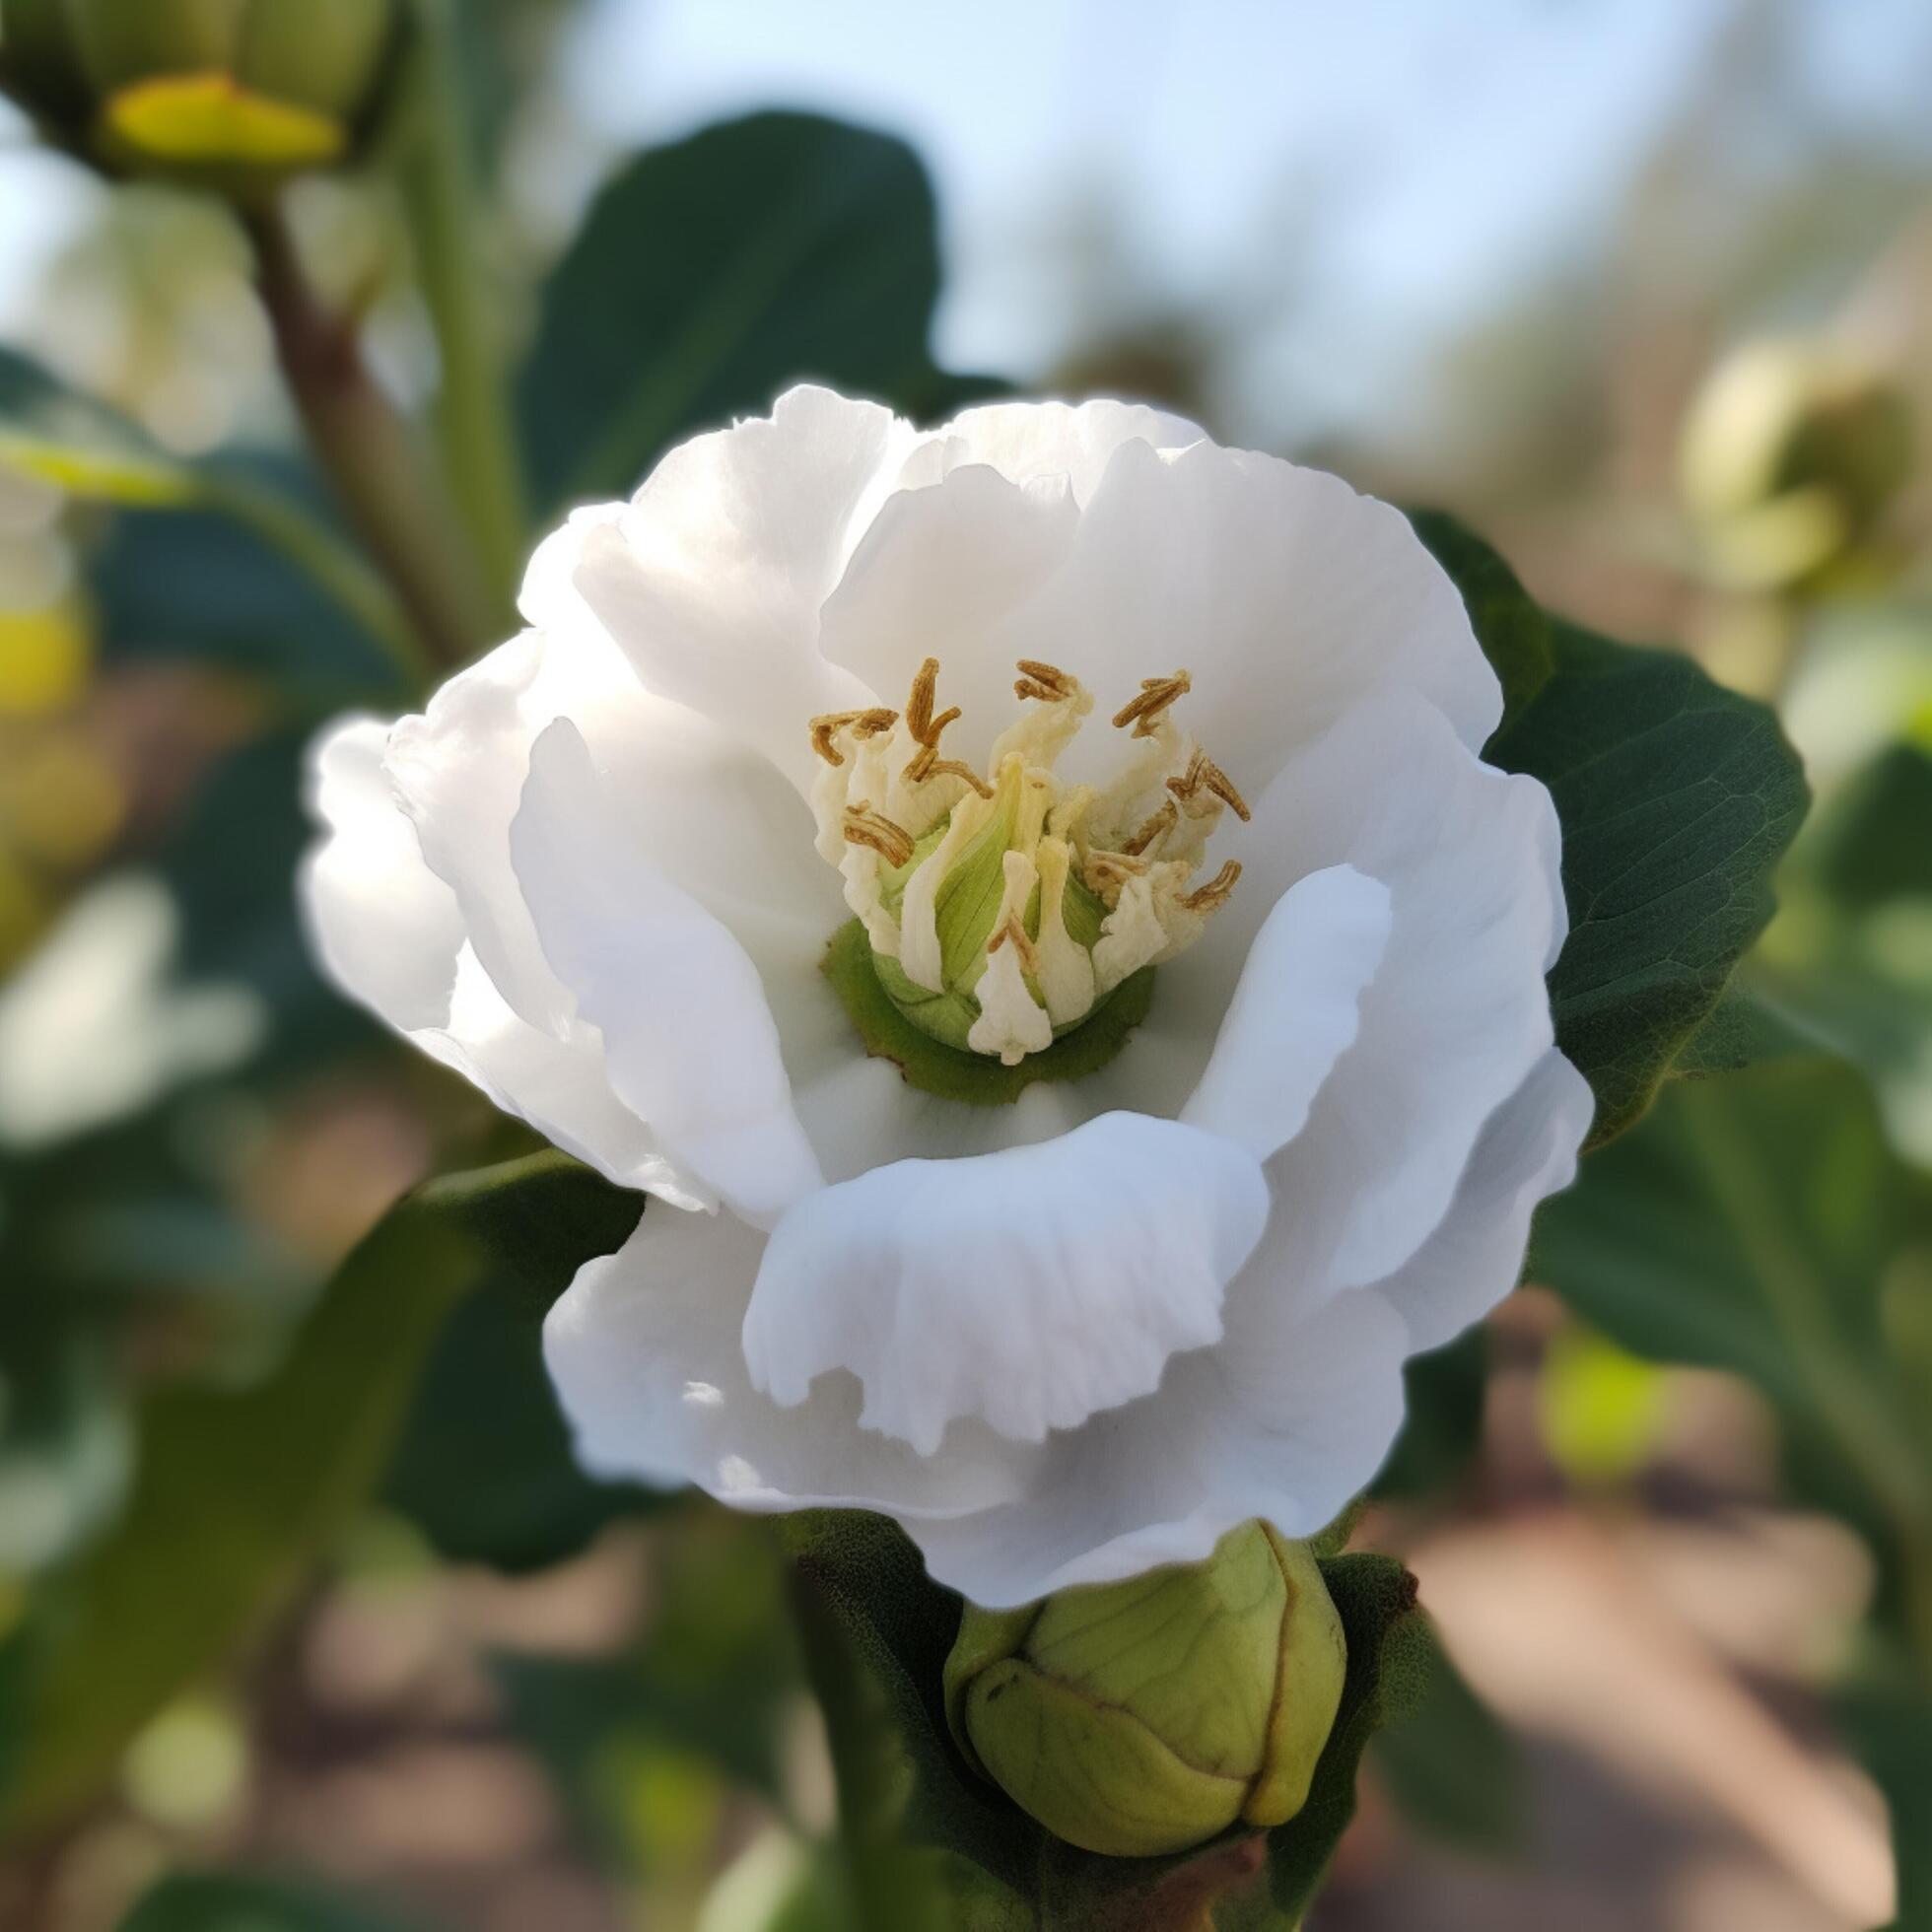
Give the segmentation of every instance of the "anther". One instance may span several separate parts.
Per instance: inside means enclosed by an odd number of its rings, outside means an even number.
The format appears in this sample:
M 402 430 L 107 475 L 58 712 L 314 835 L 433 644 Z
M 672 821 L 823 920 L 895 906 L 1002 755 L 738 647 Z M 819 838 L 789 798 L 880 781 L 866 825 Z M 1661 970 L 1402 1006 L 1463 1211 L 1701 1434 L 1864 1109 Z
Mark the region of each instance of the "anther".
M 1057 667 L 1038 660 L 1020 659 L 1015 666 L 1021 674 L 1013 685 L 1016 697 L 1046 702 L 1061 702 L 1070 696 L 1074 688 L 1072 679 Z
M 920 747 L 901 775 L 907 783 L 920 783 L 933 774 L 941 734 L 949 724 L 963 715 L 959 707 L 952 707 L 935 716 L 932 710 L 939 668 L 938 659 L 928 656 L 915 678 L 907 703 L 905 715 L 908 731 Z
M 835 767 L 843 766 L 844 758 L 836 743 L 837 734 L 850 726 L 855 737 L 862 741 L 891 729 L 897 722 L 898 714 L 888 708 L 876 707 L 867 709 L 816 716 L 809 721 L 811 748 L 824 760 Z
M 939 776 L 953 776 L 962 780 L 983 798 L 991 799 L 995 789 L 963 761 L 937 758 L 938 746 L 935 742 L 922 747 L 904 769 L 902 777 L 908 784 L 921 784 Z
M 1169 798 L 1123 844 L 1122 851 L 1131 856 L 1139 856 L 1176 825 L 1180 816 L 1179 807 L 1175 799 Z
M 1203 914 L 1211 912 L 1225 903 L 1242 871 L 1241 862 L 1230 860 L 1225 862 L 1212 880 L 1180 899 L 1179 904 L 1190 911 Z
M 1142 679 L 1140 693 L 1113 717 L 1112 724 L 1118 729 L 1133 724 L 1135 737 L 1154 736 L 1154 724 L 1157 718 L 1191 690 L 1191 674 L 1183 667 L 1171 677 Z
M 847 842 L 868 848 L 880 854 L 891 865 L 900 866 L 910 860 L 915 849 L 914 839 L 893 820 L 872 809 L 867 801 L 862 800 L 846 807 L 843 816 L 843 835 Z
M 1189 803 L 1204 790 L 1221 800 L 1244 822 L 1251 821 L 1251 810 L 1227 775 L 1197 748 L 1185 774 L 1167 779 L 1167 788 L 1182 803 Z

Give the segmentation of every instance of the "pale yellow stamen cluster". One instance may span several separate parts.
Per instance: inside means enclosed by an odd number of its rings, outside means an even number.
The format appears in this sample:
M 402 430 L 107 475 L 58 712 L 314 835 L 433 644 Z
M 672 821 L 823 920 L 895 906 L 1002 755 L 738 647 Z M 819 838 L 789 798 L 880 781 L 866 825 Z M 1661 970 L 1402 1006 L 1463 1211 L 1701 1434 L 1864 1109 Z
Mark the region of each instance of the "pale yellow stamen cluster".
M 1206 884 L 1193 883 L 1223 809 L 1247 820 L 1249 809 L 1229 778 L 1174 721 L 1175 705 L 1192 690 L 1189 671 L 1148 679 L 1111 721 L 1136 743 L 1136 755 L 1107 787 L 1063 786 L 1053 767 L 1094 707 L 1079 679 L 1048 662 L 1022 658 L 1013 690 L 1028 707 L 994 742 L 985 777 L 966 762 L 941 755 L 942 734 L 963 716 L 958 706 L 939 707 L 939 661 L 930 657 L 920 666 L 902 713 L 875 706 L 811 719 L 811 744 L 824 765 L 813 795 L 821 852 L 845 876 L 847 898 L 899 985 L 924 996 L 971 995 L 969 1047 L 1012 1063 L 1047 1046 L 1138 969 L 1170 958 L 1195 940 L 1240 877 L 1239 862 L 1227 861 Z M 980 883 L 953 895 L 942 930 L 942 889 L 963 864 Z M 964 974 L 957 967 L 962 931 L 974 954 Z M 987 920 L 997 879 L 999 909 Z

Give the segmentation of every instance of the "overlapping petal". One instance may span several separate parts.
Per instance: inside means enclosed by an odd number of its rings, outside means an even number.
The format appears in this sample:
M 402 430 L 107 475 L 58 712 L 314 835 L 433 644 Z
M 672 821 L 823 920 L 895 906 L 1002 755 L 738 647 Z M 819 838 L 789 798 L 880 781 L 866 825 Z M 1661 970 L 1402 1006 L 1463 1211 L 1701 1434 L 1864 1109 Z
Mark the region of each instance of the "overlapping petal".
M 1567 1181 L 1591 1113 L 1588 1088 L 1553 1049 L 1544 974 L 1564 937 L 1556 818 L 1543 787 L 1481 763 L 1500 696 L 1453 587 L 1396 513 L 1312 470 L 1212 445 L 1190 423 L 1131 404 L 994 404 L 923 434 L 875 406 L 799 388 L 772 412 L 673 450 L 629 503 L 582 511 L 534 559 L 523 598 L 532 630 L 448 682 L 418 719 L 348 722 L 319 752 L 314 802 L 326 829 L 304 885 L 318 951 L 344 986 L 425 1048 L 617 1181 L 661 1194 L 625 1249 L 585 1269 L 549 1319 L 545 1351 L 586 1462 L 600 1472 L 698 1484 L 747 1509 L 835 1504 L 887 1509 L 909 1527 L 938 1577 L 996 1606 L 1207 1552 L 1227 1528 L 1257 1514 L 1307 1535 L 1369 1480 L 1400 1424 L 1402 1360 L 1478 1318 L 1514 1284 L 1536 1202 Z M 1106 703 L 1187 666 L 1186 724 L 1248 795 L 1254 820 L 1216 835 L 1245 869 L 1200 945 L 1159 969 L 1151 1012 L 1124 1053 L 1092 1075 L 979 1108 L 922 1093 L 864 1052 L 817 968 L 846 911 L 805 802 L 812 716 L 903 699 L 923 658 L 941 659 L 941 704 L 965 707 L 947 751 L 976 757 L 1013 715 L 1013 659 L 1063 664 L 1103 701 L 1069 761 L 1118 762 Z

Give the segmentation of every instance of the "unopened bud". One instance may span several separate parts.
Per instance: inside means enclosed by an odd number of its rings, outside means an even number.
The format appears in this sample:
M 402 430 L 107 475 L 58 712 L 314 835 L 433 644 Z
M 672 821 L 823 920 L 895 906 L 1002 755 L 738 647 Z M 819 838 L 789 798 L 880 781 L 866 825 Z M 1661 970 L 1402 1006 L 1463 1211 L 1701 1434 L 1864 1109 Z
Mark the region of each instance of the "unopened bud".
M 1686 421 L 1680 466 L 1683 492 L 1716 574 L 1742 588 L 1772 588 L 1807 579 L 1849 554 L 1869 536 L 1912 471 L 1914 431 L 1910 399 L 1890 374 L 1870 361 L 1820 343 L 1768 341 L 1750 344 L 1728 358 L 1708 380 Z
M 953 1736 L 971 1761 L 1049 1830 L 1083 1849 L 1115 1856 L 1150 1856 L 1186 1850 L 1240 1823 L 1263 1828 L 1284 1823 L 1301 1809 L 1339 1708 L 1346 1661 L 1343 1628 L 1311 1552 L 1258 1522 L 1230 1532 L 1206 1563 L 1164 1568 L 1125 1582 L 1070 1590 L 1016 1612 L 988 1612 L 969 1606 L 945 1671 L 946 1704 Z
M 400 24 L 397 0 L 0 0 L 0 81 L 53 135 L 100 165 L 119 172 L 166 175 L 244 191 L 349 156 L 384 76 Z

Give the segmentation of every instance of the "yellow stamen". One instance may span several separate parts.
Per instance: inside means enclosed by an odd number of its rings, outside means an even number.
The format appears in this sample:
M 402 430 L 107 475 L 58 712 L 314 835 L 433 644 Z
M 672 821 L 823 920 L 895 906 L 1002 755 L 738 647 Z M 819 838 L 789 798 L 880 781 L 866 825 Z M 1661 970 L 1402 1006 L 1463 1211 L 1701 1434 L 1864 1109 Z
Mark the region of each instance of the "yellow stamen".
M 1225 862 L 1213 879 L 1180 899 L 1179 903 L 1189 911 L 1205 914 L 1215 910 L 1225 903 L 1241 873 L 1242 867 L 1238 861 L 1230 860 Z
M 1185 774 L 1167 779 L 1167 788 L 1182 803 L 1190 803 L 1204 790 L 1221 800 L 1245 823 L 1251 821 L 1252 813 L 1239 792 L 1223 771 L 1197 748 Z
M 1021 674 L 1013 685 L 1016 697 L 1046 702 L 1062 702 L 1071 695 L 1075 682 L 1066 673 L 1057 667 L 1039 660 L 1020 659 L 1015 666 Z
M 1191 690 L 1191 673 L 1183 667 L 1170 678 L 1142 679 L 1140 694 L 1114 716 L 1112 723 L 1117 729 L 1133 724 L 1135 737 L 1152 737 L 1157 718 Z
M 872 809 L 867 801 L 862 800 L 847 806 L 842 819 L 845 841 L 868 848 L 878 853 L 893 866 L 903 865 L 912 858 L 916 842 L 905 830 L 883 814 Z
M 810 720 L 809 728 L 812 747 L 818 756 L 834 767 L 843 766 L 844 758 L 836 743 L 837 734 L 850 727 L 856 739 L 863 740 L 891 729 L 897 722 L 898 714 L 886 708 L 875 708 L 817 716 Z
M 908 784 L 920 784 L 936 777 L 949 775 L 961 779 L 984 799 L 994 796 L 993 788 L 978 774 L 962 761 L 937 758 L 937 742 L 922 746 L 904 769 L 902 776 Z

